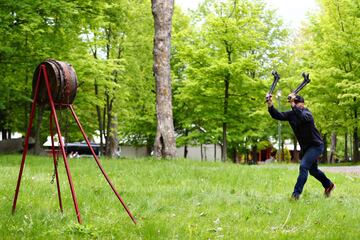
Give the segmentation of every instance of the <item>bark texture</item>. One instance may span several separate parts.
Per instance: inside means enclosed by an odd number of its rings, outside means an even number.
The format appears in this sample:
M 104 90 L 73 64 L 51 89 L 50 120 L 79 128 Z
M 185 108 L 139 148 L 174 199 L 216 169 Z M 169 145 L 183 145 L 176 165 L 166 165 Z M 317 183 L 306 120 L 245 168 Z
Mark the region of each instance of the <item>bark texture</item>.
M 112 118 L 111 119 L 109 127 L 108 141 L 107 143 L 106 156 L 113 158 L 120 156 L 118 155 L 118 151 L 119 147 L 117 129 L 117 124 L 118 122 L 117 115 L 115 114 L 108 117 Z

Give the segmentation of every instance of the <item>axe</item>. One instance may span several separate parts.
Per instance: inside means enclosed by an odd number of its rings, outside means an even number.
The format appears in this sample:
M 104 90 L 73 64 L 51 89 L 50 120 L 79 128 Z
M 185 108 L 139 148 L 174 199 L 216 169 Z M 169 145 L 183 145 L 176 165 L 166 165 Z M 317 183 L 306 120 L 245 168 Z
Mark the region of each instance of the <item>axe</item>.
M 303 72 L 302 75 L 304 79 L 302 83 L 298 85 L 298 87 L 293 91 L 291 92 L 296 95 L 299 93 L 297 92 L 299 92 L 311 81 L 309 77 L 309 73 L 307 73 Z M 288 96 L 288 100 L 292 99 L 290 98 L 292 97 Z
M 272 75 L 274 76 L 274 79 L 269 91 L 266 96 L 266 102 L 269 101 L 270 98 L 277 84 L 280 79 L 280 75 L 275 71 L 272 71 Z

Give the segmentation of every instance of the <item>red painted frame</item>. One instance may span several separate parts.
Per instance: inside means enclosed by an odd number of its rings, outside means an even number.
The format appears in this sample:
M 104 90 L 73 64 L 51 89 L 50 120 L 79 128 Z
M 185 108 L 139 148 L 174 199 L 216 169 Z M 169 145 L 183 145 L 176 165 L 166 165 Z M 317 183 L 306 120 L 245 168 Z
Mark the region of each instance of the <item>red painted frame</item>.
M 80 130 L 100 170 L 113 191 L 131 219 L 135 224 L 137 224 L 136 220 L 133 216 L 107 175 L 95 153 L 78 118 L 71 104 L 58 104 L 54 103 L 51 93 L 51 89 L 48 78 L 47 70 L 45 65 L 41 65 L 37 80 L 33 102 L 29 119 L 29 123 L 25 140 L 23 153 L 14 197 L 12 209 L 12 213 L 14 214 L 16 209 L 16 205 L 20 187 L 22 175 L 24 168 L 27 153 L 30 134 L 34 118 L 37 99 L 39 90 L 39 86 L 41 74 L 45 75 L 44 76 L 45 82 L 49 99 L 49 103 L 51 108 L 50 121 L 50 131 L 52 146 L 52 152 L 55 171 L 56 181 L 59 203 L 60 211 L 63 212 L 63 208 L 62 204 L 61 195 L 57 165 L 53 134 L 53 119 L 55 122 L 56 128 L 59 140 L 61 153 L 63 157 L 64 162 L 69 184 L 70 186 L 74 206 L 79 224 L 83 223 L 82 222 L 77 200 L 75 191 L 65 150 L 55 106 L 55 105 L 59 105 L 67 107 L 70 111 Z

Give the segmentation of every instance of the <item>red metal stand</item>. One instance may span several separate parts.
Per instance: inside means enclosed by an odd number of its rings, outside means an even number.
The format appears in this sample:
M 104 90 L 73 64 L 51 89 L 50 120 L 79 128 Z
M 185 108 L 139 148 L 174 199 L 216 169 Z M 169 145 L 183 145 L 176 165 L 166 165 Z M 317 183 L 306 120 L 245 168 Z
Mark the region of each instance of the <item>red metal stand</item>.
M 43 74 L 45 81 L 49 100 L 49 104 L 51 109 L 50 120 L 50 131 L 52 146 L 52 152 L 55 171 L 56 181 L 59 203 L 60 210 L 63 212 L 60 187 L 57 166 L 57 162 L 55 148 L 54 146 L 53 121 L 54 120 L 59 140 L 61 153 L 63 157 L 64 162 L 68 180 L 70 187 L 75 210 L 76 211 L 77 219 L 80 224 L 82 223 L 80 212 L 78 206 L 76 195 L 65 150 L 55 106 L 56 105 L 60 105 L 65 107 L 69 109 L 81 132 L 100 170 L 113 191 L 131 219 L 135 224 L 137 223 L 135 219 L 126 205 L 110 180 L 108 176 L 105 172 L 91 145 L 79 120 L 71 104 L 58 104 L 54 103 L 51 93 L 51 88 L 49 82 L 47 71 L 45 65 L 41 65 L 38 76 L 31 111 L 27 133 L 25 138 L 24 149 L 15 192 L 12 209 L 12 213 L 14 214 L 16 207 L 17 200 L 21 182 L 22 175 L 25 163 L 28 147 L 30 132 L 32 127 L 35 111 L 39 90 L 40 80 L 41 74 Z

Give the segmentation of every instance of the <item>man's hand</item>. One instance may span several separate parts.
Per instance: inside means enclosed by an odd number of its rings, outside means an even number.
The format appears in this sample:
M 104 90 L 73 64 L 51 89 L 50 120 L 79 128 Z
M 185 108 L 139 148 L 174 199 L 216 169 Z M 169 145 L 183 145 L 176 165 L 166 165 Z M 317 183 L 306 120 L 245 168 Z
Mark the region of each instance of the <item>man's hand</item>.
M 293 102 L 295 100 L 296 94 L 294 93 L 290 93 L 288 96 L 288 102 Z
M 267 93 L 265 99 L 266 97 L 266 101 L 268 105 L 268 107 L 271 107 L 273 104 L 272 99 L 272 95 L 268 93 L 268 95 Z

